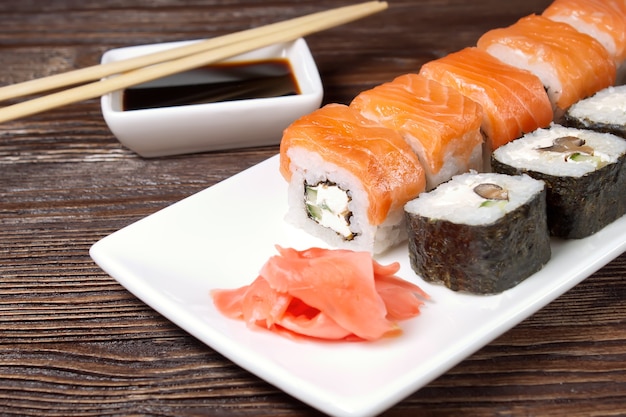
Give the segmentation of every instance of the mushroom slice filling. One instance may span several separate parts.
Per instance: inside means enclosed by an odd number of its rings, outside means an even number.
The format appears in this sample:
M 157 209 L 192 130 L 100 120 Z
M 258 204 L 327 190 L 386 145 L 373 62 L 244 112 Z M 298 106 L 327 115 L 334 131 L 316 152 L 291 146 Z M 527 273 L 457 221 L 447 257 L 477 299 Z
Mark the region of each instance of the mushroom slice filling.
M 566 161 L 580 162 L 590 162 L 599 168 L 604 165 L 601 158 L 594 155 L 594 150 L 591 146 L 587 145 L 584 139 L 574 136 L 565 136 L 556 138 L 551 146 L 540 148 L 538 150 L 545 151 L 558 152 L 564 154 L 564 155 Z
M 354 239 L 355 235 L 351 230 L 350 223 L 352 217 L 352 213 L 349 208 L 351 198 L 348 191 L 344 190 L 336 184 L 330 181 L 323 181 L 313 185 L 304 182 L 304 201 L 308 217 L 315 221 L 322 226 L 330 229 L 334 231 L 346 240 L 350 240 Z
M 474 192 L 478 195 L 486 200 L 481 205 L 481 207 L 487 207 L 495 205 L 504 206 L 508 200 L 508 194 L 507 190 L 500 186 L 496 184 L 490 183 L 481 183 L 474 187 Z

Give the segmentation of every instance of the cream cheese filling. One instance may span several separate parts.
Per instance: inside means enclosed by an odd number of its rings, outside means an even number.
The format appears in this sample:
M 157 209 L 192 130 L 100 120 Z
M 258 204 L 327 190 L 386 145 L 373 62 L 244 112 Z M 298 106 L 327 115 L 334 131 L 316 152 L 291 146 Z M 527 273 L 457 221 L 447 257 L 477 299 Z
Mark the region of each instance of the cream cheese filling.
M 304 191 L 305 206 L 309 217 L 324 227 L 331 229 L 347 240 L 354 239 L 354 234 L 350 228 L 350 219 L 352 215 L 349 206 L 351 199 L 348 193 L 332 182 L 326 181 L 313 185 L 305 184 Z

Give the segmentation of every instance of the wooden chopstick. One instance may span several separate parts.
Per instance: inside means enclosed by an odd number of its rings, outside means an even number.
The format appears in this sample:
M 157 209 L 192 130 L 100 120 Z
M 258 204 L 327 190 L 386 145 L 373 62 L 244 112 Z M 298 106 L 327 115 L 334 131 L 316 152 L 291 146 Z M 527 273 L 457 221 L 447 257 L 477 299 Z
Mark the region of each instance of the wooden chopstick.
M 111 92 L 202 66 L 276 43 L 291 41 L 307 35 L 356 20 L 381 11 L 387 8 L 386 1 L 370 1 L 364 3 L 332 9 L 304 16 L 195 43 L 185 46 L 122 61 L 88 67 L 83 69 L 33 80 L 0 88 L 0 100 L 4 100 L 101 78 L 108 77 L 98 81 L 4 107 L 0 109 L 0 123 L 35 114 L 76 102 L 98 97 Z
M 375 1 L 328 10 L 260 27 L 218 37 L 202 41 L 185 46 L 166 50 L 129 59 L 89 67 L 64 73 L 58 74 L 7 86 L 0 88 L 0 101 L 37 93 L 67 86 L 95 80 L 111 75 L 186 56 L 223 46 L 248 40 L 269 33 L 281 31 L 318 20 L 322 20 L 332 17 L 347 16 L 355 16 L 354 19 L 361 17 L 359 13 L 371 10 L 372 14 L 380 9 L 382 3 Z M 340 21 L 337 25 L 345 22 Z

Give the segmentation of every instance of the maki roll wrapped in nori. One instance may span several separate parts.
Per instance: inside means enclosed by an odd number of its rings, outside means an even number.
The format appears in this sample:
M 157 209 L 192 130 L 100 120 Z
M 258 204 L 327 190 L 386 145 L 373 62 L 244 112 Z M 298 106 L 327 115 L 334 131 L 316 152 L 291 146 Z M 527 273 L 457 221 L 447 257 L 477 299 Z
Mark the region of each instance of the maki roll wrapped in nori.
M 472 172 L 456 176 L 428 193 L 423 193 L 405 205 L 409 240 L 409 256 L 412 269 L 426 281 L 442 283 L 450 289 L 478 294 L 490 294 L 499 293 L 513 287 L 543 267 L 551 257 L 550 239 L 547 225 L 545 184 L 526 175 L 511 176 L 502 174 Z
M 563 238 L 584 238 L 598 231 L 626 213 L 626 140 L 611 134 L 554 125 L 547 129 L 539 129 L 496 150 L 492 155 L 492 171 L 508 174 L 526 173 L 534 178 L 545 181 L 547 186 L 547 207 L 549 228 L 552 235 Z
M 626 139 L 626 85 L 612 86 L 602 90 L 591 97 L 581 100 L 570 107 L 565 114 L 563 123 L 565 126 L 583 129 L 589 129 L 606 133 L 611 133 Z

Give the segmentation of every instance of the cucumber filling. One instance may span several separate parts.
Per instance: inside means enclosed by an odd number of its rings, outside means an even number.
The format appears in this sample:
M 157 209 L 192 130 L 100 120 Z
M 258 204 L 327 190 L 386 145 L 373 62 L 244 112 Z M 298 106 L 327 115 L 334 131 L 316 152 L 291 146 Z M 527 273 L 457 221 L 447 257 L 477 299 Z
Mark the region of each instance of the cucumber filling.
M 304 183 L 304 201 L 308 216 L 322 226 L 331 229 L 341 236 L 346 240 L 350 240 L 354 239 L 355 235 L 350 228 L 350 220 L 352 216 L 352 212 L 348 208 L 351 198 L 346 190 L 341 189 L 337 184 L 329 181 L 324 181 L 313 185 Z
M 592 163 L 598 170 L 604 166 L 608 164 L 604 161 L 603 161 L 601 157 L 582 153 L 574 153 L 566 157 L 566 160 L 577 162 L 587 162 Z

